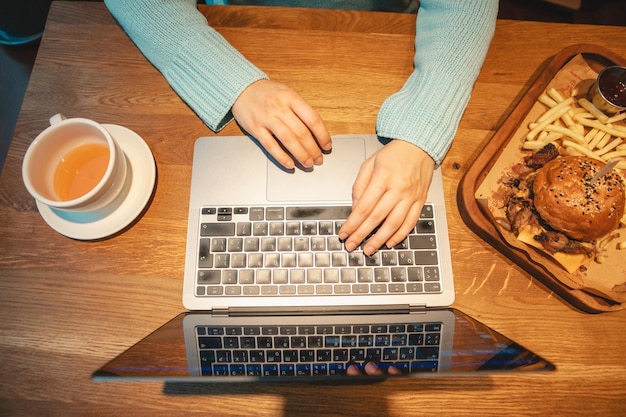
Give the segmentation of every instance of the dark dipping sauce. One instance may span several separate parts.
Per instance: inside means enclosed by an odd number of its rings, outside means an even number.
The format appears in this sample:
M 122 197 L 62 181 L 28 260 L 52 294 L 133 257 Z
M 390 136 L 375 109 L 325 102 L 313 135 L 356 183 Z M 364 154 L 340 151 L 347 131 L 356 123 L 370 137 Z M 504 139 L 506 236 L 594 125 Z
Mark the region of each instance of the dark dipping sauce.
M 626 107 L 626 76 L 620 77 L 608 74 L 600 78 L 598 82 L 598 88 L 606 100 L 618 107 Z

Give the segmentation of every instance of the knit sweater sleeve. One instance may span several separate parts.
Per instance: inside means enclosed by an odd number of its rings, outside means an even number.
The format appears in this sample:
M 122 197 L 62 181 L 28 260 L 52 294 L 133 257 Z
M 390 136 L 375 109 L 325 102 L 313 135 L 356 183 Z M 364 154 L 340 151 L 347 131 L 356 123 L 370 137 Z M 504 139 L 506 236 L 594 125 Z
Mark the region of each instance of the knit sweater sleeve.
M 247 60 L 218 33 L 208 25 L 206 19 L 197 9 L 196 0 L 104 0 L 107 7 L 142 53 L 163 75 L 173 89 L 213 131 L 218 131 L 232 119 L 231 108 L 235 101 L 245 88 L 255 81 L 268 78 L 263 72 Z
M 413 143 L 428 153 L 439 166 L 447 152 L 455 135 L 462 115 L 470 98 L 470 94 L 484 60 L 495 29 L 498 6 L 498 0 L 422 0 L 418 12 L 415 43 L 414 70 L 400 91 L 389 97 L 382 105 L 377 120 L 377 134 L 383 138 L 400 139 Z

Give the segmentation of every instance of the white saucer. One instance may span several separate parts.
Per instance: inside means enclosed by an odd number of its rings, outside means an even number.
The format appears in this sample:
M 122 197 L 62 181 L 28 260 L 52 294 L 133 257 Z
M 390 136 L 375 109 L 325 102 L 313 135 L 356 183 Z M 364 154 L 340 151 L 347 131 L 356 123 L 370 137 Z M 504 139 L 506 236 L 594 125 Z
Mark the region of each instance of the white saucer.
M 107 207 L 96 211 L 83 213 L 64 211 L 50 207 L 38 201 L 37 206 L 41 215 L 48 225 L 58 232 L 70 238 L 81 240 L 96 240 L 110 236 L 122 230 L 134 221 L 141 213 L 150 199 L 155 185 L 156 177 L 156 168 L 153 154 L 144 140 L 130 129 L 118 125 L 102 124 L 115 137 L 126 156 L 128 165 L 127 180 L 119 198 Z

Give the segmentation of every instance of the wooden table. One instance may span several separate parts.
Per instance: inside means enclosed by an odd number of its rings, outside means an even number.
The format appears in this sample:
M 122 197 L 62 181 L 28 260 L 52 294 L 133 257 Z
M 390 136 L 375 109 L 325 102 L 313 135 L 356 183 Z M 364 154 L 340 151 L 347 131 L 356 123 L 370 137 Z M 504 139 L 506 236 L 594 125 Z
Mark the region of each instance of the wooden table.
M 213 134 L 179 99 L 118 26 L 101 2 L 54 2 L 0 183 L 0 414 L 5 415 L 249 415 L 253 416 L 332 415 L 406 416 L 424 415 L 617 415 L 626 413 L 626 311 L 590 315 L 574 309 L 470 231 L 461 218 L 456 202 L 457 187 L 465 171 L 517 103 L 548 59 L 566 46 L 582 41 L 602 45 L 625 56 L 625 28 L 507 21 L 498 21 L 496 34 L 457 137 L 443 165 L 456 287 L 456 306 L 558 365 L 558 371 L 547 374 L 480 376 L 405 381 L 393 380 L 371 385 L 335 386 L 274 384 L 194 385 L 171 386 L 158 383 L 94 383 L 89 377 L 96 368 L 180 312 L 192 148 L 195 137 Z M 332 134 L 374 132 L 376 114 L 383 100 L 400 87 L 412 68 L 414 15 L 222 7 L 203 9 L 220 32 L 271 77 L 295 88 L 320 112 Z M 113 238 L 97 242 L 74 241 L 58 234 L 44 223 L 20 179 L 21 160 L 29 143 L 56 112 L 127 126 L 141 135 L 153 150 L 158 169 L 158 187 L 148 211 L 132 228 Z M 240 135 L 236 124 L 230 124 L 221 135 Z

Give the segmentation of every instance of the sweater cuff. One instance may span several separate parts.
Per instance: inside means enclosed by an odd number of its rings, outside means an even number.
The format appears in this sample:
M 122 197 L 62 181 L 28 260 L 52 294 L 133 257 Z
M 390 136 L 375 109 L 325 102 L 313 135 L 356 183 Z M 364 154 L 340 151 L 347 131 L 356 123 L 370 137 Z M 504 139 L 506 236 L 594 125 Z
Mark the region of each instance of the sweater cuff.
M 402 140 L 415 144 L 431 156 L 437 165 L 440 165 L 448 150 L 456 133 L 461 118 L 470 97 L 470 88 L 459 84 L 458 80 L 450 79 L 442 80 L 442 75 L 416 70 L 411 75 L 402 89 L 388 98 L 383 104 L 377 117 L 377 134 L 385 138 Z
M 219 131 L 233 119 L 231 109 L 238 96 L 253 82 L 269 77 L 246 59 L 235 49 L 214 29 L 208 27 L 198 33 L 183 46 L 171 64 L 162 73 L 173 88 L 202 120 L 214 131 Z M 213 47 L 204 49 L 197 45 L 210 45 Z

